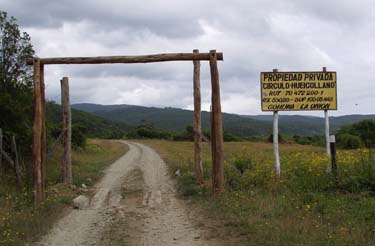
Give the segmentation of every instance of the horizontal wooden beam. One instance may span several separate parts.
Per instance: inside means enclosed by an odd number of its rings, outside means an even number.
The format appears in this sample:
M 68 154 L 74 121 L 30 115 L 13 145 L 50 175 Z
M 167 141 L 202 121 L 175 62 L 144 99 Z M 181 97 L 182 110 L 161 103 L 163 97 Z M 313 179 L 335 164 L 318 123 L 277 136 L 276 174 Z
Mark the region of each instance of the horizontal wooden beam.
M 50 64 L 102 64 L 125 63 L 150 63 L 155 62 L 178 61 L 185 61 L 210 60 L 210 53 L 170 53 L 168 54 L 159 54 L 139 56 L 113 56 L 91 57 L 67 57 L 45 58 L 40 58 L 40 62 L 45 65 Z M 223 53 L 219 52 L 221 53 L 217 53 L 217 60 L 223 60 Z M 27 65 L 32 65 L 34 61 L 32 58 L 27 59 Z

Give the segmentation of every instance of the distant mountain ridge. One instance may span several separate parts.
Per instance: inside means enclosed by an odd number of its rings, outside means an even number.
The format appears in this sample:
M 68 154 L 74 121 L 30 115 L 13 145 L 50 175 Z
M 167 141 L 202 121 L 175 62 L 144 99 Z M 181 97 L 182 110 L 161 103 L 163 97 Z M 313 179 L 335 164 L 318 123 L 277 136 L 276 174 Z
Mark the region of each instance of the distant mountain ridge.
M 150 124 L 159 129 L 173 131 L 181 131 L 185 129 L 187 125 L 192 125 L 193 111 L 176 108 L 166 108 L 148 107 L 132 105 L 105 105 L 85 103 L 83 104 L 73 104 L 72 107 L 76 109 L 92 113 L 105 119 L 116 122 L 120 122 L 135 126 L 143 124 Z M 262 136 L 270 134 L 272 130 L 272 115 L 242 115 L 223 113 L 223 125 L 224 131 L 242 136 Z M 324 134 L 324 118 L 312 116 L 290 115 L 281 115 L 279 119 L 280 134 L 305 136 L 314 135 L 320 135 Z M 347 115 L 345 116 L 330 117 L 330 124 L 332 132 L 343 125 L 357 122 L 364 119 L 375 119 L 375 115 Z M 209 129 L 210 125 L 210 112 L 202 111 L 202 129 Z

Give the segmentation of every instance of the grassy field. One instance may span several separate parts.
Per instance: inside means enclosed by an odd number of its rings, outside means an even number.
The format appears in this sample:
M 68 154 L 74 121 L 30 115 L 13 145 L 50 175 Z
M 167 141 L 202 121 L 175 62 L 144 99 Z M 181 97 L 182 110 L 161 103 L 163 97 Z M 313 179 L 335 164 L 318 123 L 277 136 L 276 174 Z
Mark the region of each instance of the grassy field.
M 170 167 L 171 175 L 179 168 L 183 176 L 178 178 L 178 187 L 181 195 L 191 199 L 194 205 L 202 209 L 204 216 L 215 219 L 214 237 L 234 238 L 235 245 L 375 245 L 375 163 L 369 161 L 367 150 L 338 151 L 337 155 L 338 163 L 338 177 L 334 176 L 325 172 L 328 159 L 323 148 L 307 146 L 284 144 L 280 146 L 282 178 L 275 179 L 273 168 L 273 153 L 272 144 L 264 143 L 237 142 L 225 143 L 225 156 L 231 163 L 245 171 L 242 175 L 238 174 L 227 164 L 225 168 L 226 184 L 226 192 L 217 199 L 212 198 L 209 178 L 211 172 L 210 153 L 207 145 L 203 147 L 204 171 L 207 182 L 206 187 L 198 187 L 195 183 L 193 172 L 193 144 L 188 142 L 175 142 L 146 140 L 142 142 L 157 150 Z
M 55 221 L 63 215 L 64 208 L 68 206 L 73 198 L 84 191 L 82 189 L 66 187 L 60 183 L 60 167 L 61 149 L 57 149 L 56 153 L 47 163 L 47 193 L 46 200 L 42 205 L 40 209 L 33 209 L 32 194 L 30 190 L 25 189 L 21 191 L 17 190 L 14 181 L 14 176 L 10 173 L 0 175 L 0 245 L 23 245 L 27 242 L 31 242 L 47 231 Z M 127 146 L 116 142 L 101 140 L 88 140 L 87 147 L 81 150 L 74 150 L 72 155 L 73 175 L 73 181 L 75 186 L 80 187 L 83 183 L 89 187 L 97 181 L 102 175 L 102 171 L 110 164 L 117 159 L 127 151 Z

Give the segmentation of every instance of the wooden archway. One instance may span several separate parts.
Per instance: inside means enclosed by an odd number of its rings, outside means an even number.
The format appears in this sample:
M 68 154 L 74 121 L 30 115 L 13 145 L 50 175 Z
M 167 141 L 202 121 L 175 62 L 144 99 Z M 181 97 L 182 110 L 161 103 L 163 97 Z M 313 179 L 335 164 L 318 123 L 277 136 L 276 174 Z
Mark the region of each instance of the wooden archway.
M 221 109 L 219 74 L 217 64 L 217 60 L 223 60 L 223 54 L 212 50 L 208 53 L 200 53 L 196 49 L 191 53 L 178 53 L 160 54 L 140 56 L 115 56 L 93 57 L 71 57 L 49 58 L 38 58 L 28 59 L 27 63 L 34 66 L 34 87 L 35 107 L 33 131 L 33 145 L 32 149 L 33 163 L 33 188 L 35 205 L 39 205 L 44 198 L 44 191 L 46 172 L 46 139 L 45 116 L 45 94 L 44 71 L 44 66 L 52 64 L 93 64 L 132 63 L 145 63 L 175 61 L 193 61 L 194 67 L 194 119 L 195 169 L 198 181 L 202 182 L 200 143 L 201 139 L 200 104 L 200 61 L 209 61 L 210 65 L 211 83 L 212 92 L 211 97 L 212 108 L 211 119 L 211 140 L 212 164 L 212 184 L 214 196 L 224 191 L 224 167 L 223 144 L 222 114 Z

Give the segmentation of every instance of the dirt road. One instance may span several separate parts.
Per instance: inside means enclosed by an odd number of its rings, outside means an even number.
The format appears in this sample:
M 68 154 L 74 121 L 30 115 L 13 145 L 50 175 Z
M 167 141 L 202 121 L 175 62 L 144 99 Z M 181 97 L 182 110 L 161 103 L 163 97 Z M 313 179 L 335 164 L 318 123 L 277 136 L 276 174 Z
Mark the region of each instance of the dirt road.
M 95 188 L 95 194 L 90 200 L 90 204 L 87 209 L 75 209 L 57 223 L 38 245 L 217 245 L 217 242 L 205 240 L 202 235 L 202 231 L 194 225 L 189 218 L 188 207 L 184 202 L 176 198 L 176 193 L 174 185 L 167 172 L 166 165 L 156 152 L 150 148 L 136 143 L 128 143 L 129 151 L 108 168 L 105 175 Z

